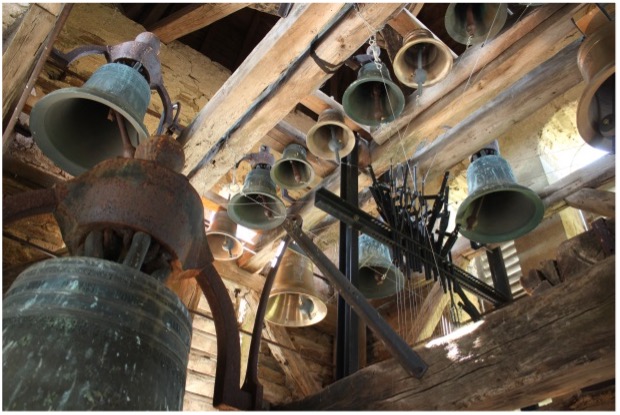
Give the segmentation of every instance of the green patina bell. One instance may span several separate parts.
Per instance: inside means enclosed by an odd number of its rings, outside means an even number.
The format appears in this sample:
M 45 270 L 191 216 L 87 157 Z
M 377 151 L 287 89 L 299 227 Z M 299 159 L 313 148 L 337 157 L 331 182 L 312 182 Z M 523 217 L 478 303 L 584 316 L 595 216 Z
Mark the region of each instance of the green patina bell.
M 149 84 L 139 72 L 128 66 L 117 63 L 110 63 L 100 67 L 82 87 L 73 87 L 60 89 L 45 96 L 33 107 L 30 118 L 30 127 L 35 141 L 45 155 L 61 168 L 73 175 L 79 175 L 105 159 L 121 156 L 123 152 L 123 142 L 117 120 L 111 110 L 115 111 L 123 118 L 128 137 L 134 147 L 148 138 L 149 134 L 143 122 L 151 96 Z
M 343 107 L 347 116 L 362 125 L 375 126 L 392 121 L 402 113 L 405 103 L 404 95 L 398 86 L 392 81 L 387 67 L 383 64 L 380 70 L 373 61 L 366 64 L 359 70 L 357 79 L 345 90 L 342 101 Z
M 358 289 L 365 297 L 370 299 L 383 298 L 395 294 L 403 289 L 404 285 L 404 277 L 400 270 L 392 263 L 390 252 L 387 246 L 367 235 L 363 234 L 359 236 L 358 285 Z

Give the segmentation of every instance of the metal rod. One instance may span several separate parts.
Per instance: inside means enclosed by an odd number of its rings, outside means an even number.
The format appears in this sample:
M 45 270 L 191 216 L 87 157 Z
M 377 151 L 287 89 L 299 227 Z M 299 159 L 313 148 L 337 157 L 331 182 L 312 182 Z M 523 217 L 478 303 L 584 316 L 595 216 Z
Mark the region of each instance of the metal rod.
M 261 386 L 258 377 L 258 360 L 263 324 L 270 293 L 274 282 L 276 273 L 290 241 L 290 236 L 285 236 L 282 250 L 274 266 L 269 272 L 265 281 L 256 313 L 249 352 L 245 379 L 242 389 L 255 388 L 255 384 Z
M 139 270 L 142 266 L 145 257 L 151 244 L 151 237 L 149 234 L 142 232 L 137 232 L 133 235 L 131 244 L 128 252 L 123 261 L 123 265 L 125 265 L 133 268 Z
M 407 372 L 417 378 L 421 378 L 429 367 L 418 355 L 382 318 L 377 311 L 367 301 L 364 297 L 346 278 L 302 230 L 300 216 L 285 219 L 283 225 L 284 229 L 329 280 L 358 315 L 384 343 L 386 347 Z
M 512 294 L 508 277 L 502 253 L 501 247 L 497 247 L 486 251 L 487 258 L 491 275 L 495 289 L 506 297 L 510 301 L 512 301 Z
M 336 355 L 336 379 L 341 379 L 359 370 L 360 325 L 358 317 L 340 294 L 337 304 L 338 318 L 337 322 Z M 351 284 L 357 288 L 358 282 L 358 232 L 349 225 L 341 221 L 340 228 L 340 250 L 339 254 L 340 270 Z M 357 163 L 358 151 L 356 145 L 345 159 L 345 163 L 341 171 L 341 197 L 348 202 L 357 205 L 358 201 L 358 186 Z M 332 138 L 335 133 L 332 126 Z

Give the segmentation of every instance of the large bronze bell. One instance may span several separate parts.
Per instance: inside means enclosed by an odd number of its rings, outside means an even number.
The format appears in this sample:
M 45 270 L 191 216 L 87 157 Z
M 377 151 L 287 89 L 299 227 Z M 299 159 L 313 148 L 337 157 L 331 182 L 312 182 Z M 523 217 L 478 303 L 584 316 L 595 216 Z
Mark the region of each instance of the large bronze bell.
M 405 103 L 404 95 L 398 86 L 392 81 L 387 67 L 383 64 L 380 69 L 373 61 L 362 66 L 358 73 L 358 78 L 345 90 L 342 101 L 345 112 L 352 120 L 364 125 L 375 126 L 392 121 L 402 113 Z
M 3 300 L 3 410 L 45 411 L 128 410 L 178 410 L 182 409 L 192 328 L 188 311 L 178 297 L 155 278 L 124 265 L 100 259 L 83 257 L 66 257 L 44 261 L 27 268 L 16 280 Z
M 289 144 L 284 151 L 281 159 L 276 162 L 270 171 L 271 177 L 275 183 L 281 187 L 288 189 L 300 189 L 309 186 L 314 178 L 314 171 L 311 165 L 307 160 L 306 155 L 306 149 L 300 145 L 296 144 Z
M 220 261 L 230 261 L 238 259 L 243 254 L 243 246 L 241 242 L 236 236 L 237 224 L 231 220 L 226 211 L 222 209 L 218 209 L 214 216 L 206 233 L 208 245 L 215 260 Z
M 232 197 L 228 205 L 228 215 L 235 222 L 250 229 L 259 230 L 269 230 L 278 227 L 284 222 L 286 215 L 286 209 L 282 200 L 277 196 L 276 189 L 276 185 L 271 178 L 269 170 L 260 167 L 256 167 L 247 174 L 242 191 Z
M 388 247 L 371 237 L 365 234 L 361 234 L 358 241 L 359 249 L 358 289 L 365 297 L 370 299 L 383 298 L 395 294 L 403 289 L 404 285 L 404 277 L 401 271 L 395 266 L 392 263 L 390 252 Z
M 79 175 L 105 159 L 121 156 L 123 152 L 123 142 L 114 111 L 124 119 L 124 125 L 131 143 L 135 147 L 142 141 L 148 139 L 148 132 L 143 122 L 151 96 L 149 84 L 137 70 L 119 63 L 112 63 L 101 66 L 82 87 L 72 87 L 60 89 L 45 96 L 33 107 L 30 117 L 30 127 L 35 141 L 45 155 L 61 168 L 73 175 Z
M 296 245 L 291 245 L 284 253 L 279 267 L 277 271 L 267 305 L 265 319 L 275 324 L 290 327 L 303 327 L 315 324 L 323 320 L 327 313 L 326 305 L 319 296 L 314 285 L 313 264 Z
M 445 17 L 445 25 L 448 35 L 457 42 L 467 45 L 475 45 L 494 38 L 502 30 L 507 18 L 507 3 L 451 3 L 448 7 Z
M 449 49 L 444 43 L 436 39 L 432 36 L 431 32 L 423 28 L 419 28 L 409 33 L 403 41 L 403 45 L 396 54 L 393 64 L 395 76 L 404 84 L 413 88 L 419 88 L 419 79 L 426 78 L 420 83 L 424 87 L 431 86 L 445 78 L 452 67 L 453 59 Z M 425 71 L 420 75 L 419 69 Z
M 580 134 L 587 143 L 592 146 L 608 152 L 615 152 L 615 31 L 614 22 L 608 22 L 591 34 L 586 37 L 578 52 L 578 66 L 587 85 L 579 101 L 577 112 L 577 126 Z
M 325 110 L 319 115 L 317 123 L 311 127 L 307 134 L 306 140 L 309 151 L 316 156 L 323 159 L 332 160 L 339 160 L 345 157 L 352 151 L 355 144 L 355 136 L 353 132 L 344 122 L 344 117 L 340 111 L 331 108 Z
M 471 163 L 467 170 L 468 196 L 459 207 L 456 216 L 456 223 L 460 225 L 460 233 L 470 240 L 482 243 L 493 243 L 514 240 L 534 229 L 542 220 L 544 211 L 543 203 L 537 194 L 528 188 L 517 184 L 509 163 L 499 155 L 499 151 L 489 154 L 483 153 Z

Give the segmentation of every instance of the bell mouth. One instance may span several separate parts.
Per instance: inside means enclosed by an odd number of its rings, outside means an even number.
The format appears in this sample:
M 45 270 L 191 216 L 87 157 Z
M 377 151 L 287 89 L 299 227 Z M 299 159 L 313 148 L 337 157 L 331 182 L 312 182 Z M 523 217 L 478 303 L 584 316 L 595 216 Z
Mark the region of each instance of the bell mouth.
M 460 225 L 459 232 L 468 239 L 482 243 L 495 243 L 508 241 L 516 239 L 526 234 L 538 226 L 544 216 L 544 206 L 537 194 L 527 187 L 514 184 L 504 186 L 504 189 L 487 189 L 473 193 L 464 200 L 457 211 L 456 223 Z
M 239 259 L 243 253 L 243 246 L 240 240 L 230 234 L 216 231 L 212 232 L 207 231 L 206 234 L 209 247 L 214 259 L 218 261 L 231 261 Z M 231 245 L 229 250 L 225 249 L 228 242 Z
M 243 192 L 234 196 L 230 201 L 228 207 L 228 215 L 234 222 L 247 228 L 255 230 L 271 230 L 281 225 L 284 221 L 286 217 L 286 208 L 283 202 L 278 198 L 270 194 L 259 192 L 255 192 L 244 194 Z
M 298 159 L 280 159 L 270 171 L 273 181 L 280 185 L 282 187 L 293 190 L 302 189 L 311 185 L 315 175 L 314 170 L 308 162 Z M 295 180 L 295 169 L 297 171 L 300 177 L 299 183 Z M 296 169 L 292 165 L 292 163 L 297 163 Z
M 273 295 L 269 297 L 265 318 L 272 323 L 288 327 L 304 327 L 316 324 L 324 319 L 327 313 L 327 308 L 321 299 L 315 296 L 304 293 L 284 291 Z
M 610 66 L 590 80 L 579 101 L 577 111 L 577 126 L 580 136 L 591 146 L 610 153 L 615 153 L 615 116 L 614 112 L 615 90 L 615 65 Z
M 361 266 L 358 272 L 359 284 L 358 290 L 368 299 L 375 299 L 384 298 L 395 294 L 401 291 L 404 287 L 404 275 L 394 266 L 385 267 L 367 266 Z

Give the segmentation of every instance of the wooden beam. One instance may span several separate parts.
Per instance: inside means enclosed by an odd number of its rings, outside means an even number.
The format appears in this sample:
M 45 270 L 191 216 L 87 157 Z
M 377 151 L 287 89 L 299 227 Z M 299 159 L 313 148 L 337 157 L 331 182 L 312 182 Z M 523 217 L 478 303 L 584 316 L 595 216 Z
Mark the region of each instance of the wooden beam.
M 509 88 L 487 102 L 428 146 L 417 152 L 411 160 L 413 164 L 417 163 L 421 172 L 425 174 L 432 168 L 430 177 L 437 176 L 460 162 L 508 130 L 520 120 L 530 116 L 563 92 L 583 81 L 575 59 L 579 45 L 577 41 L 563 50 L 522 78 Z M 388 166 L 378 161 L 379 166 Z
M 607 217 L 615 217 L 615 192 L 587 188 L 583 188 L 570 195 L 565 198 L 567 204 L 572 207 L 590 212 Z
M 44 52 L 43 46 L 49 36 L 53 32 L 61 10 L 55 5 L 50 9 L 49 5 L 34 3 L 27 10 L 17 28 L 3 49 L 2 70 L 2 97 L 3 107 L 2 114 L 3 120 L 12 112 L 23 91 L 40 54 Z M 55 15 L 49 10 L 56 11 Z
M 321 393 L 280 408 L 289 410 L 514 410 L 600 382 L 615 378 L 615 257 L 609 257 L 579 277 L 554 287 L 537 297 L 526 298 L 489 314 L 481 322 L 471 325 L 444 338 L 416 348 L 421 357 L 430 365 L 422 380 L 413 378 L 393 359 L 370 366 L 325 388 Z
M 335 17 L 341 8 L 318 3 L 307 5 L 296 4 L 288 18 L 280 20 L 217 94 L 200 113 L 181 139 L 187 140 L 185 173 L 196 172 L 191 181 L 209 189 L 229 170 L 233 163 L 250 149 L 306 96 L 312 93 L 331 76 L 323 71 L 310 56 L 304 55 L 293 68 L 289 68 L 290 63 L 302 52 L 306 52 L 318 31 L 330 21 L 327 17 Z M 336 64 L 343 62 L 367 40 L 370 34 L 367 26 L 378 27 L 402 8 L 401 4 L 364 4 L 359 5 L 359 11 L 351 7 L 347 12 L 317 44 L 311 47 L 322 60 Z M 231 133 L 225 145 L 216 155 L 209 167 L 196 171 L 208 150 L 240 120 L 240 126 Z M 271 91 L 270 95 L 255 105 L 251 118 L 246 121 L 242 118 L 263 91 Z M 287 77 L 281 82 L 275 82 L 285 72 Z
M 413 156 L 416 149 L 422 142 L 432 142 L 447 128 L 453 129 L 456 124 L 471 115 L 523 77 L 571 43 L 580 37 L 570 18 L 579 5 L 561 5 L 551 4 L 539 8 L 484 46 L 479 45 L 469 48 L 455 63 L 449 76 L 441 82 L 426 89 L 418 103 L 412 101 L 408 103 L 402 115 L 395 121 L 379 128 L 374 135 L 375 142 L 382 145 L 371 149 L 374 170 L 378 175 L 387 170 L 390 164 Z M 553 74 L 542 74 L 550 78 Z
M 566 199 L 578 191 L 584 188 L 590 188 L 595 189 L 615 180 L 615 155 L 610 154 L 604 156 L 592 163 L 568 175 L 547 187 L 538 193 L 542 200 L 546 210 L 544 216 L 549 216 L 566 207 Z
M 198 30 L 207 26 L 247 6 L 249 3 L 209 3 L 200 5 L 190 5 L 183 8 L 159 21 L 148 29 L 160 38 L 159 39 L 166 44 L 183 36 Z

